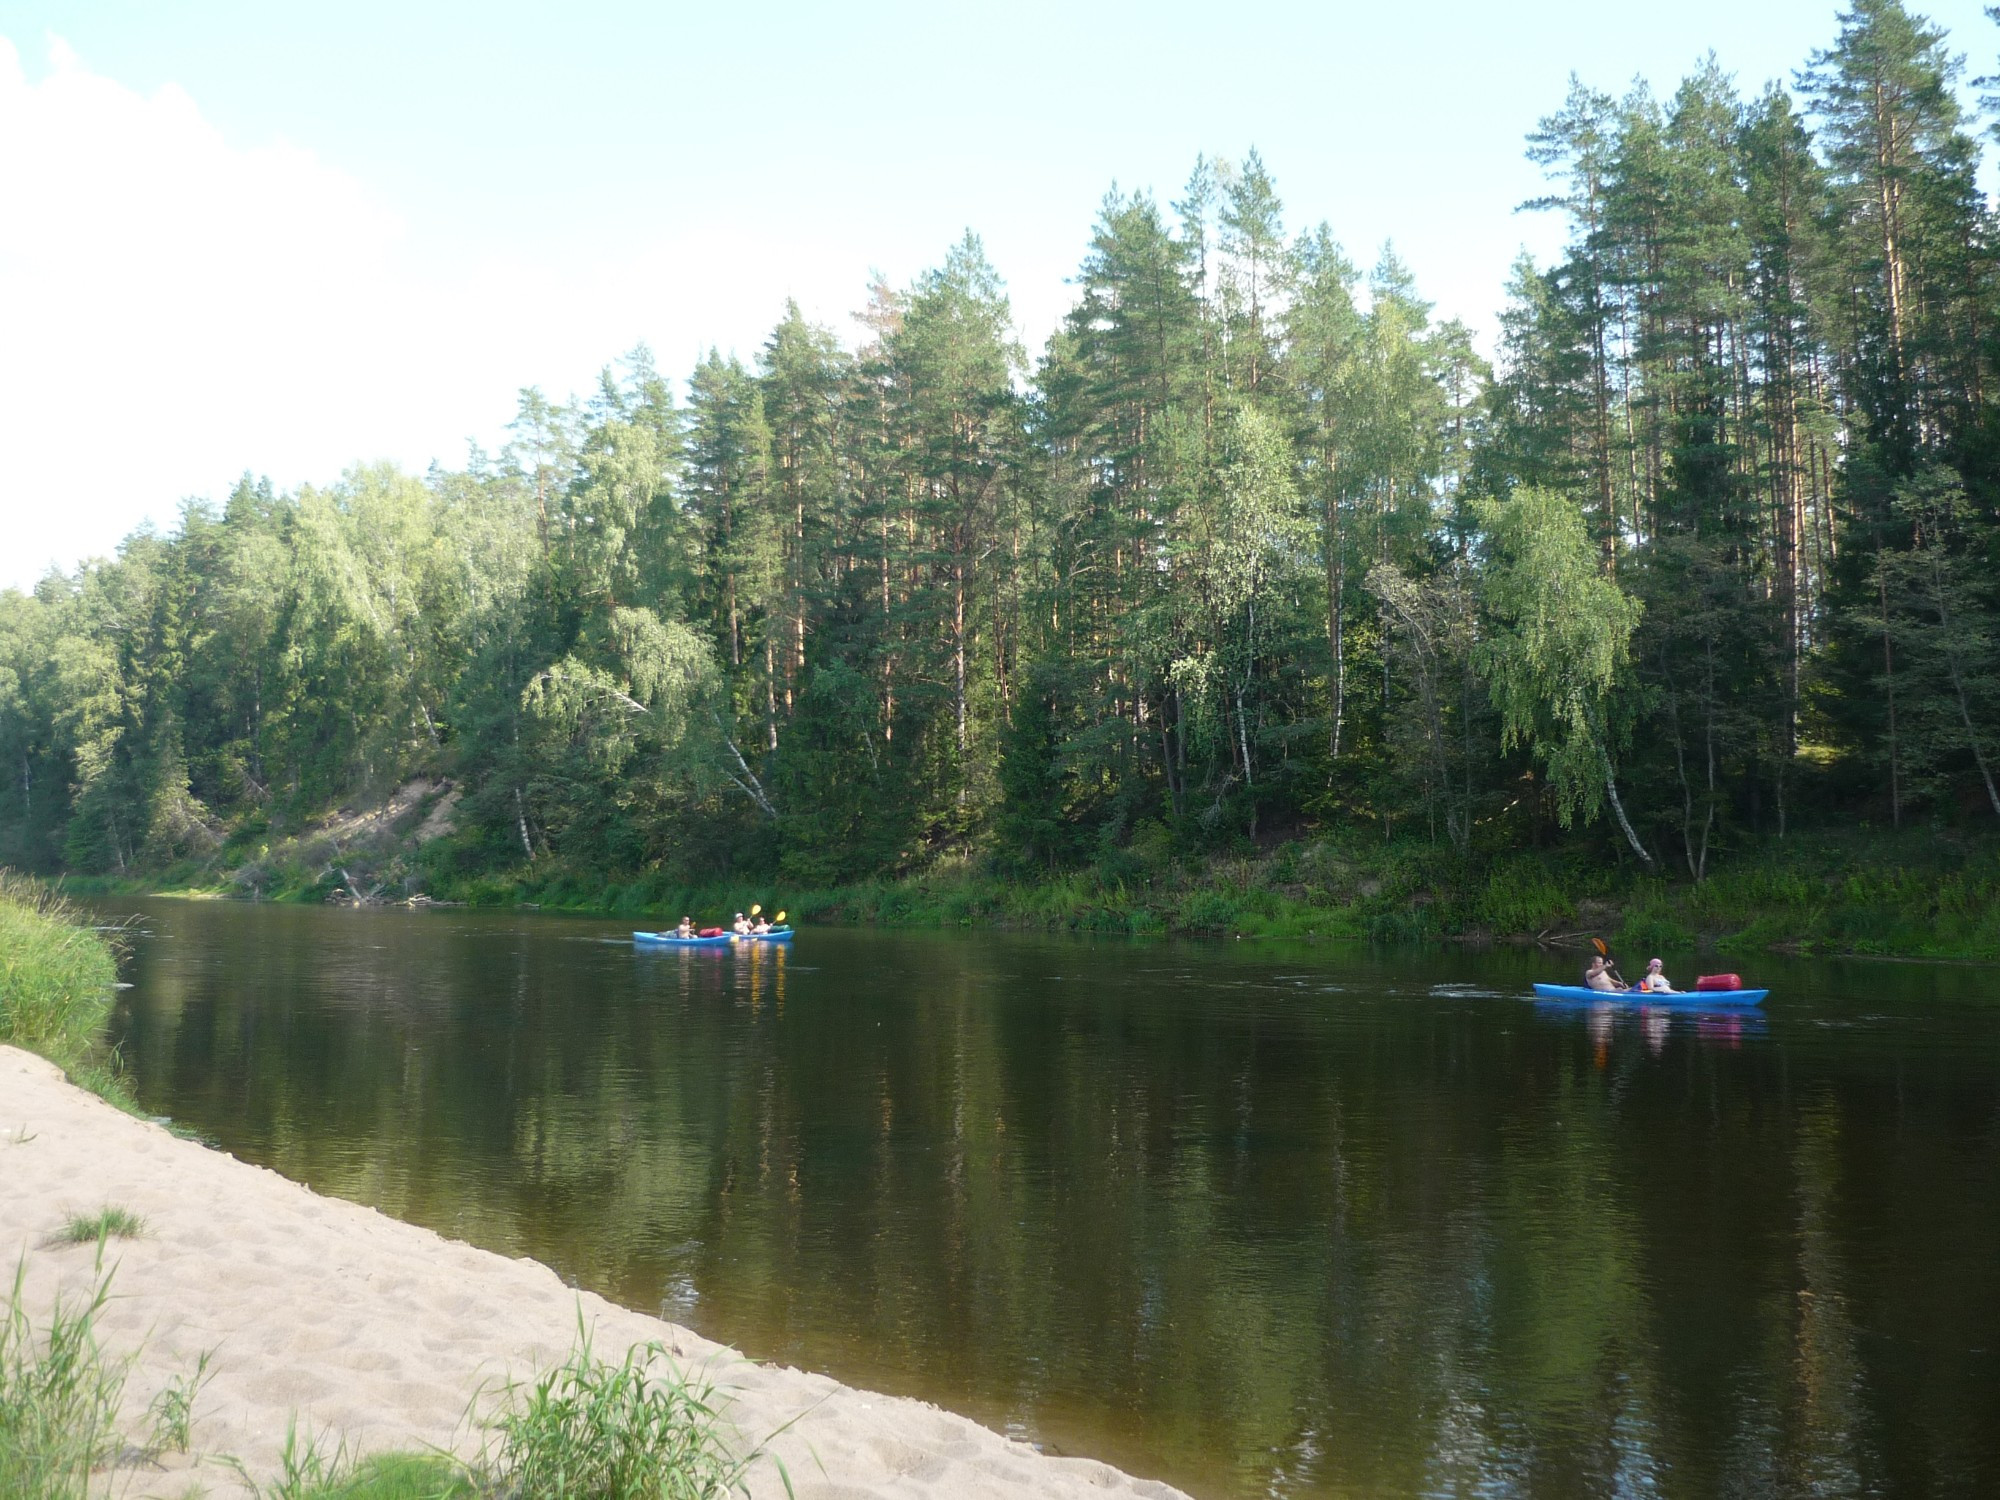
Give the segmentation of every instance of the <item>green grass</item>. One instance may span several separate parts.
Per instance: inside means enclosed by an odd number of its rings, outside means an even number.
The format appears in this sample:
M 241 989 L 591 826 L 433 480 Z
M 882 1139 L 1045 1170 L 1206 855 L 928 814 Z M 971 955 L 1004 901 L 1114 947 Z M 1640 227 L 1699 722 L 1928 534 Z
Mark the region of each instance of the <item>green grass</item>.
M 464 1468 L 447 1457 L 415 1453 L 388 1453 L 362 1459 L 335 1476 L 321 1480 L 316 1485 L 284 1495 L 283 1500 L 470 1500 L 481 1494 Z M 276 1500 L 279 1491 L 266 1491 Z
M 129 1110 L 134 1108 L 114 1056 L 102 1046 L 102 1032 L 110 1010 L 116 981 L 116 960 L 106 937 L 86 925 L 81 913 L 40 883 L 0 869 L 0 1042 L 22 1047 L 54 1061 L 73 1082 Z
M 146 1226 L 143 1218 L 122 1206 L 106 1205 L 95 1213 L 87 1215 L 70 1214 L 55 1238 L 58 1243 L 87 1244 L 115 1238 L 135 1238 L 144 1234 Z
M 567 1360 L 529 1385 L 510 1388 L 489 1426 L 498 1439 L 497 1450 L 478 1464 L 481 1491 L 500 1495 L 600 1497 L 604 1500 L 718 1500 L 740 1489 L 746 1471 L 763 1455 L 761 1446 L 740 1457 L 733 1452 L 715 1388 L 681 1370 L 658 1344 L 633 1347 L 617 1365 L 593 1358 L 588 1330 L 579 1319 L 579 1338 Z M 779 1466 L 786 1490 L 791 1493 L 790 1479 Z
M 594 1358 L 588 1329 L 579 1318 L 579 1336 L 567 1359 L 532 1382 L 505 1386 L 483 1419 L 486 1447 L 469 1463 L 444 1453 L 395 1452 L 362 1456 L 325 1434 L 306 1434 L 295 1420 L 288 1430 L 277 1475 L 256 1489 L 261 1500 L 719 1500 L 743 1492 L 745 1475 L 767 1456 L 761 1444 L 740 1453 L 714 1386 L 681 1370 L 658 1344 L 633 1347 L 617 1364 Z M 780 1463 L 777 1468 L 788 1495 L 792 1484 Z
M 109 1297 L 110 1276 L 101 1270 L 90 1294 L 57 1299 L 46 1327 L 34 1328 L 23 1298 L 25 1260 L 17 1265 L 12 1291 L 0 1322 L 0 1494 L 11 1500 L 87 1500 L 92 1470 L 121 1448 L 115 1422 L 130 1362 L 106 1358 L 97 1341 L 96 1322 Z
M 172 1378 L 156 1395 L 149 1407 L 152 1430 L 148 1448 L 155 1452 L 187 1452 L 190 1448 L 196 1401 L 212 1375 L 211 1366 L 214 1350 L 202 1353 L 194 1370 Z
M 109 1010 L 117 970 L 112 952 L 100 936 L 84 927 L 74 908 L 40 883 L 0 870 L 0 1040 L 31 1049 L 65 1066 L 86 1056 Z
M 448 1455 L 395 1452 L 365 1456 L 353 1455 L 342 1442 L 302 1431 L 295 1418 L 288 1427 L 277 1477 L 255 1488 L 260 1500 L 468 1500 L 482 1493 L 466 1468 Z

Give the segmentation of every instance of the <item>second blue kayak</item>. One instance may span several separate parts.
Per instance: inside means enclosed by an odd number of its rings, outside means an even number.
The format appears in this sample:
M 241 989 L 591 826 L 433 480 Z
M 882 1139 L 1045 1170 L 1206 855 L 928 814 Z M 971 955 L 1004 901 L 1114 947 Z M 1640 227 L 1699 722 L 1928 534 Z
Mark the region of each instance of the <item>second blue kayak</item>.
M 1752 1006 L 1760 1004 L 1769 993 L 1767 989 L 1752 989 L 1721 991 L 1693 991 L 1662 993 L 1633 990 L 1617 992 L 1598 991 L 1582 985 L 1561 985 L 1536 982 L 1533 986 L 1536 995 L 1542 998 L 1651 1005 L 1685 1005 L 1697 1007 Z
M 782 942 L 791 940 L 794 931 L 787 926 L 764 933 L 741 934 L 727 933 L 709 936 L 682 937 L 672 931 L 664 932 L 633 931 L 632 938 L 635 943 L 651 946 L 694 947 L 724 947 L 740 942 Z

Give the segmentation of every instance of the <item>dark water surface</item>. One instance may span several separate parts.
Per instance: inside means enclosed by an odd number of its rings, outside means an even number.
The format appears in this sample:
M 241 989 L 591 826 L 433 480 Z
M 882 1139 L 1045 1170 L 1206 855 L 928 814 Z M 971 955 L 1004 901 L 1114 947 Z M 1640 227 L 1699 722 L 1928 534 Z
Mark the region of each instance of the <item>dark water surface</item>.
M 572 1280 L 768 1358 L 931 1400 L 1060 1449 L 1222 1496 L 2000 1495 L 2000 970 L 1760 961 L 1775 994 L 1761 1023 L 1539 1009 L 1519 998 L 1538 966 L 1534 955 L 1089 942 L 1008 935 L 808 931 L 791 952 L 633 952 L 617 924 L 509 914 L 365 912 L 158 901 L 146 904 L 117 1024 L 143 1103 L 288 1176 L 494 1249 L 538 1257 Z

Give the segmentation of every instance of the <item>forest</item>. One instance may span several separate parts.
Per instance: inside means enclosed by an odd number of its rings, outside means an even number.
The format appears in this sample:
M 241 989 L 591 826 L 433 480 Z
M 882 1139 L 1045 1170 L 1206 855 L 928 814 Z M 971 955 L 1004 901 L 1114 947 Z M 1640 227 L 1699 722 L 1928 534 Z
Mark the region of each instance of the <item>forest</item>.
M 1733 857 L 1816 828 L 2000 827 L 2000 225 L 1977 180 L 1992 127 L 1960 102 L 1964 64 L 1941 31 L 1894 0 L 1854 0 L 1788 87 L 1748 94 L 1712 59 L 1665 97 L 1572 85 L 1527 141 L 1568 240 L 1555 264 L 1518 263 L 1488 361 L 1467 326 L 1438 319 L 1391 250 L 1363 266 L 1323 223 L 1298 231 L 1259 155 L 1198 160 L 1177 198 L 1110 191 L 1090 229 L 1071 312 L 1040 351 L 1016 343 L 1006 291 L 971 232 L 910 286 L 869 286 L 851 338 L 787 310 L 749 361 L 712 352 L 679 384 L 637 348 L 576 400 L 523 391 L 504 448 L 420 475 L 371 466 L 286 494 L 247 475 L 221 503 L 187 501 L 179 524 L 0 602 L 0 865 L 110 875 L 237 865 L 317 815 L 431 776 L 458 788 L 451 835 L 428 846 L 412 884 L 562 871 L 690 883 L 744 876 L 822 888 L 965 860 L 1023 882 L 1135 858 L 1194 862 L 1316 835 L 1417 846 L 1465 868 L 1534 848 L 1696 885 Z

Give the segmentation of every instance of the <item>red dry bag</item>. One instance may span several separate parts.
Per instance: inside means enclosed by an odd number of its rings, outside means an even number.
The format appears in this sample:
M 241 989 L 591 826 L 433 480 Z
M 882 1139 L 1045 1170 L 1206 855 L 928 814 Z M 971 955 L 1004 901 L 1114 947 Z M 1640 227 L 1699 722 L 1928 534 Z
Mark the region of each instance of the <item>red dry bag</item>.
M 700 929 L 698 935 L 702 937 L 715 937 L 725 935 L 725 930 L 719 927 L 708 927 Z
M 1739 975 L 1732 973 L 1698 976 L 1694 989 L 1699 992 L 1726 991 L 1736 991 L 1744 989 Z

